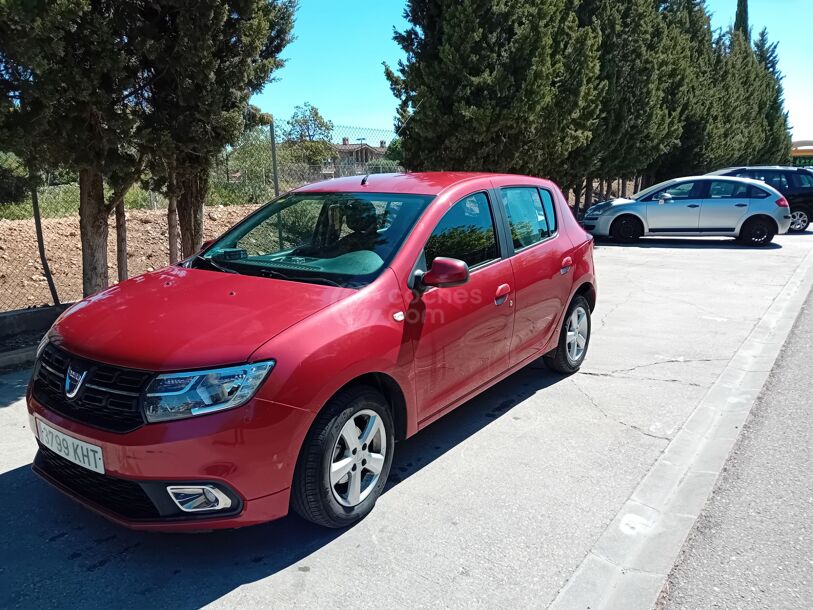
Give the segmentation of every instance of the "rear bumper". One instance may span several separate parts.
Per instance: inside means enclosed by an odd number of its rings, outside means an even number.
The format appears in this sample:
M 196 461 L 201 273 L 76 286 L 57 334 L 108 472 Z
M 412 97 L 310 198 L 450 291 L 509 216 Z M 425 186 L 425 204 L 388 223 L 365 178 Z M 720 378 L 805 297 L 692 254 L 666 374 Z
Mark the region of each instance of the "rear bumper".
M 106 432 L 64 418 L 46 409 L 29 395 L 28 404 L 31 429 L 36 430 L 35 417 L 73 437 L 100 447 L 103 454 L 105 471 L 103 475 L 82 468 L 41 447 L 33 467 L 35 472 L 56 487 L 90 509 L 115 522 L 132 529 L 187 531 L 242 527 L 269 521 L 287 515 L 292 477 L 301 444 L 313 418 L 313 413 L 256 398 L 240 408 L 215 414 L 160 424 L 149 424 L 125 434 Z M 232 499 L 232 506 L 222 512 L 185 513 L 176 507 L 166 491 L 166 485 L 208 483 L 216 486 Z

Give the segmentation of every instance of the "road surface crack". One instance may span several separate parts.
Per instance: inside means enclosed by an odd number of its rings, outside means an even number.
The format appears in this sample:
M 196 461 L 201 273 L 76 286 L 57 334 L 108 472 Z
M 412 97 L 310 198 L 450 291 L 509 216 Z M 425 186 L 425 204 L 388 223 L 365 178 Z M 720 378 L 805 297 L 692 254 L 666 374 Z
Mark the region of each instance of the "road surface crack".
M 644 430 L 638 426 L 613 417 L 604 409 L 598 404 L 598 402 L 571 377 L 570 379 L 573 384 L 578 390 L 589 402 L 593 407 L 607 419 L 627 428 L 635 431 L 643 435 L 654 439 L 663 440 L 669 442 L 672 440 L 670 437 L 658 435 Z

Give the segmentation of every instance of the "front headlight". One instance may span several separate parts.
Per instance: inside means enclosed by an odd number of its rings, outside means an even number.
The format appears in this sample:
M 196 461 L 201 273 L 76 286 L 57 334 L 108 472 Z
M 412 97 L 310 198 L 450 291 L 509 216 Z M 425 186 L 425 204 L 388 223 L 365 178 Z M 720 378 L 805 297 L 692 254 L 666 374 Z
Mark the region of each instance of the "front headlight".
M 166 374 L 159 375 L 149 384 L 144 401 L 145 414 L 149 422 L 158 422 L 184 418 L 232 408 L 242 405 L 252 397 L 275 364 L 274 360 L 218 369 Z
M 585 216 L 599 216 L 611 209 L 612 205 L 605 203 L 601 203 L 603 204 L 598 204 L 591 207 L 585 212 Z

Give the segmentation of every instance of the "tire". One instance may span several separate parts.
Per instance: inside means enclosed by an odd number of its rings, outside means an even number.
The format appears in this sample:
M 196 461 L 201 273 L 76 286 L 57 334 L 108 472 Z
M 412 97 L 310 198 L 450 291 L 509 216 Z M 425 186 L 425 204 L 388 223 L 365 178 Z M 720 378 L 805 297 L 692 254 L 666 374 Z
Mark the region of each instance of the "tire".
M 791 207 L 790 213 L 791 215 L 791 224 L 789 230 L 791 232 L 801 232 L 806 230 L 810 223 L 810 217 L 808 212 L 806 209 L 797 207 Z
M 610 234 L 614 241 L 620 243 L 633 243 L 643 236 L 644 230 L 642 223 L 637 217 L 630 215 L 623 215 L 613 221 L 610 231 Z
M 329 528 L 342 528 L 356 523 L 372 510 L 386 483 L 391 466 L 394 447 L 394 426 L 390 408 L 384 396 L 372 387 L 359 385 L 343 389 L 328 401 L 315 420 L 303 444 L 295 471 L 291 494 L 291 507 L 304 519 Z M 372 430 L 367 443 L 362 437 L 372 421 Z M 335 476 L 330 473 L 339 464 L 343 465 Z M 358 482 L 354 492 L 352 481 Z M 375 474 L 373 466 L 381 469 Z
M 572 374 L 578 371 L 582 364 L 586 355 L 591 335 L 591 319 L 589 303 L 583 296 L 575 296 L 566 312 L 562 324 L 557 348 L 543 357 L 544 362 L 550 370 L 563 374 Z M 578 346 L 578 341 L 575 337 L 569 341 L 568 334 L 572 325 L 582 330 L 578 334 L 584 338 L 580 351 L 574 349 L 574 341 Z M 583 322 L 578 323 L 579 313 L 582 317 Z
M 762 247 L 768 245 L 773 239 L 776 233 L 776 227 L 773 221 L 767 218 L 761 217 L 753 217 L 744 223 L 737 238 L 738 242 L 744 245 L 755 247 Z

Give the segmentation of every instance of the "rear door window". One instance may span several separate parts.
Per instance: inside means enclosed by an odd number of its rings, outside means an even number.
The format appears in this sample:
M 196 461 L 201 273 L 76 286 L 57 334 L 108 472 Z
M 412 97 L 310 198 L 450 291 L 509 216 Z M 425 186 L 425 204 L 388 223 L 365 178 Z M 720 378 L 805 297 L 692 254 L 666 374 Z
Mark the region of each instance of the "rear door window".
M 805 173 L 806 172 L 797 172 L 789 173 L 793 187 L 799 189 L 813 189 L 813 175 Z
M 789 186 L 784 172 L 776 170 L 764 170 L 757 169 L 749 171 L 750 177 L 762 181 L 776 189 L 782 192 L 787 192 Z
M 508 218 L 511 236 L 515 250 L 519 250 L 535 244 L 549 237 L 552 233 L 539 189 L 532 187 L 507 187 L 501 189 L 502 201 Z
M 731 181 L 714 180 L 710 182 L 708 199 L 715 199 L 740 198 L 749 197 L 749 192 L 750 186 L 747 184 Z

